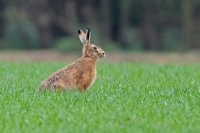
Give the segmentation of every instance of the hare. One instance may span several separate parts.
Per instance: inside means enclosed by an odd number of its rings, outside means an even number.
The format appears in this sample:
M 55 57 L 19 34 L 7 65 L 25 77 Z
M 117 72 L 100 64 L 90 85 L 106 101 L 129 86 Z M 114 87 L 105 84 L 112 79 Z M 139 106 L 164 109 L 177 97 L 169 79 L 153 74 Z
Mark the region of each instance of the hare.
M 88 88 L 92 85 L 95 80 L 96 76 L 96 63 L 98 58 L 101 58 L 105 56 L 105 52 L 99 47 L 93 44 L 90 44 L 90 37 L 91 33 L 89 28 L 86 29 L 86 35 L 82 30 L 78 30 L 78 34 L 81 42 L 82 42 L 84 46 L 83 45 L 82 57 L 73 63 L 65 67 L 58 70 L 54 73 L 49 76 L 48 78 L 43 81 L 39 87 L 39 91 L 46 90 L 46 89 L 55 90 L 65 90 L 63 91 L 70 90 L 74 90 L 78 88 L 80 92 L 84 91 L 86 92 Z

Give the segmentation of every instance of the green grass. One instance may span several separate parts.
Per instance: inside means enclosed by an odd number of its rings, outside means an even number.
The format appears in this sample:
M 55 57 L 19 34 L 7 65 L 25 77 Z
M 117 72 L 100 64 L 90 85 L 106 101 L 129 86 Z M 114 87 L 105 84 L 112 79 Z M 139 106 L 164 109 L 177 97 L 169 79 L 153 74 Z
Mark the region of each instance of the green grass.
M 129 63 L 123 64 L 114 64 L 98 63 L 98 75 L 96 81 L 87 93 L 79 93 L 78 90 L 72 92 L 38 93 L 37 88 L 43 79 L 56 70 L 66 65 L 66 63 L 38 63 L 34 62 L 26 63 L 18 63 L 0 62 L 0 133 L 7 133 L 62 133 L 67 132 L 76 133 L 97 133 L 101 132 L 108 133 L 178 133 L 196 133 L 200 132 L 200 64 L 194 65 L 187 64 L 183 65 L 177 65 L 169 64 L 165 65 L 147 64 L 133 64 Z

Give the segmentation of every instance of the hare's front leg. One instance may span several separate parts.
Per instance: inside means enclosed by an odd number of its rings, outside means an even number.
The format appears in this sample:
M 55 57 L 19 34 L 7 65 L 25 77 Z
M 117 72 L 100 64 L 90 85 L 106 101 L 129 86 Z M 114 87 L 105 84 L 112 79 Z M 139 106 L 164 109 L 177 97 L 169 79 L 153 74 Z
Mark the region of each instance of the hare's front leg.
M 80 84 L 79 86 L 78 84 L 79 91 L 82 92 L 82 91 L 86 92 L 90 85 L 88 84 L 84 85 Z

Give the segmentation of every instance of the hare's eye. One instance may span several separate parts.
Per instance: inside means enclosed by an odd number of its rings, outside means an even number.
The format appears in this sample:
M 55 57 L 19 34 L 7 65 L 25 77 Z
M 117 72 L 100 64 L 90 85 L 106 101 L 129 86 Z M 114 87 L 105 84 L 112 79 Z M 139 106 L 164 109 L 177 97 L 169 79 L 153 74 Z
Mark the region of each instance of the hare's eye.
M 93 47 L 94 50 L 98 49 L 96 48 L 98 47 Z

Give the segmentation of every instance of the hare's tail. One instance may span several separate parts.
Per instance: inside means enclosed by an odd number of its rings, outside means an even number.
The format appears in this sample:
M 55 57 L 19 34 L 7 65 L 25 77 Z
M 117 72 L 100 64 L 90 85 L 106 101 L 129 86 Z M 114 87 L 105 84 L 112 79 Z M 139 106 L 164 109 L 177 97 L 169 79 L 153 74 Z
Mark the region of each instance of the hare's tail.
M 44 84 L 41 84 L 38 88 L 38 90 L 39 92 L 44 91 L 48 88 L 48 86 Z

